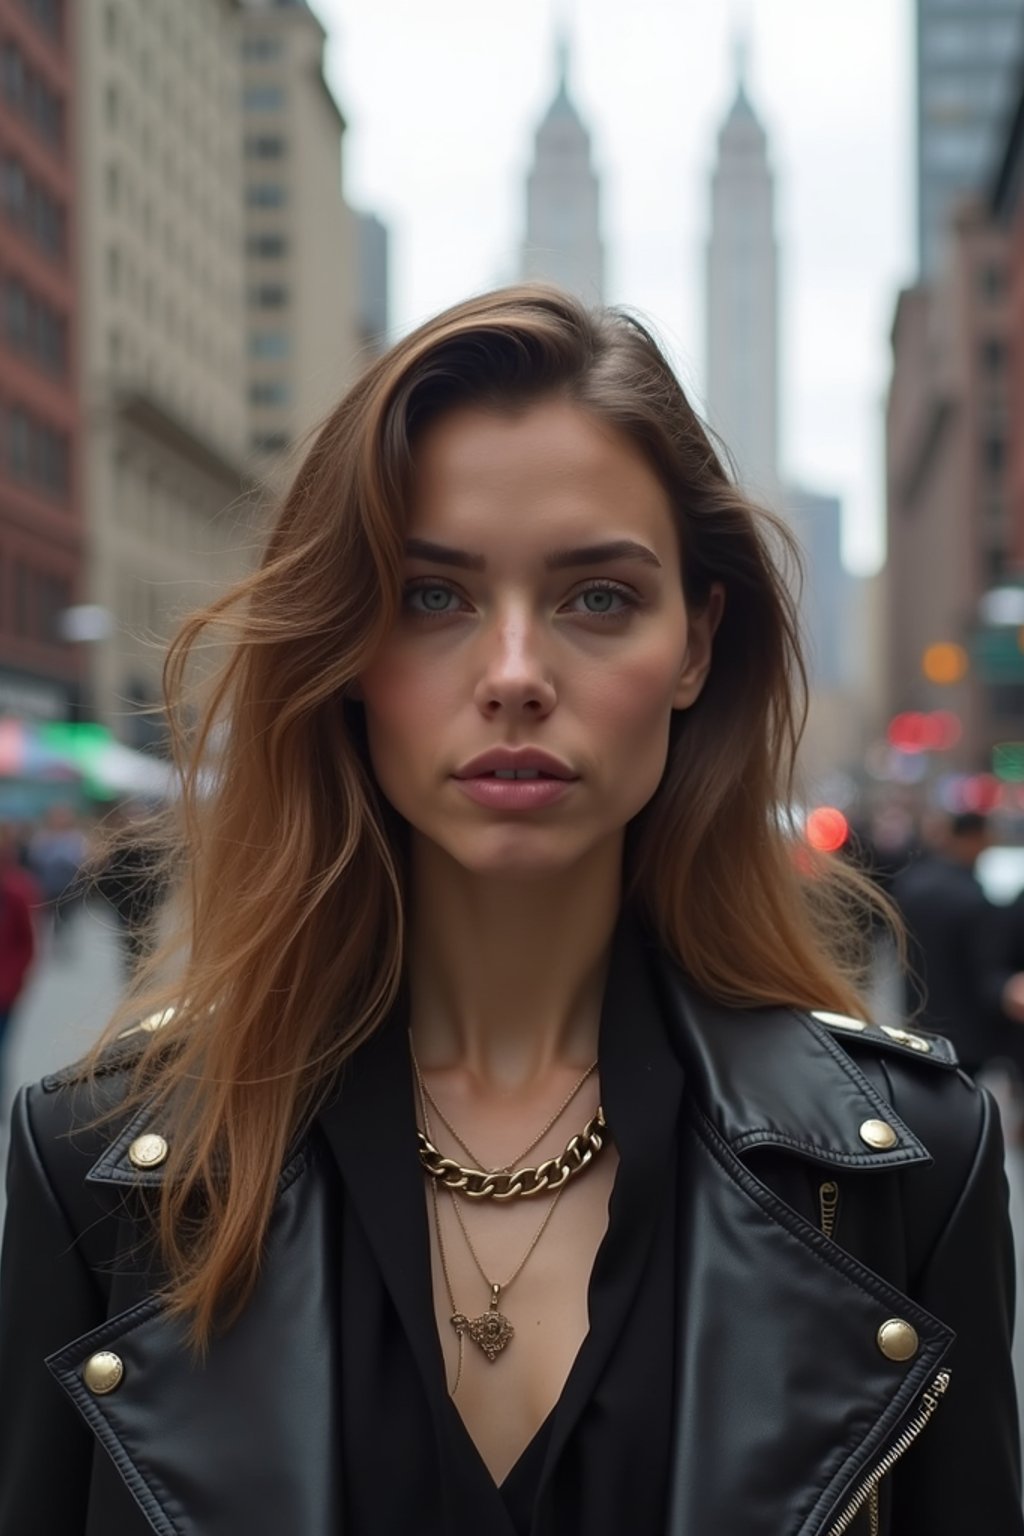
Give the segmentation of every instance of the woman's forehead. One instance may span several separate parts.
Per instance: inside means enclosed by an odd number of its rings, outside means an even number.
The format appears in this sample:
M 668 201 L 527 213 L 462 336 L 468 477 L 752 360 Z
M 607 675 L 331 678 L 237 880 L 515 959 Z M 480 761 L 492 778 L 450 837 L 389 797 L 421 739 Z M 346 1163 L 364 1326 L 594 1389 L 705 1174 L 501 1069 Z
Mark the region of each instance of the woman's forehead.
M 641 452 L 626 436 L 568 402 L 550 400 L 514 413 L 464 407 L 433 423 L 417 446 L 407 529 L 422 536 L 452 535 L 502 538 L 510 531 L 546 537 L 558 543 L 592 541 L 597 530 L 601 537 L 673 536 L 668 496 Z

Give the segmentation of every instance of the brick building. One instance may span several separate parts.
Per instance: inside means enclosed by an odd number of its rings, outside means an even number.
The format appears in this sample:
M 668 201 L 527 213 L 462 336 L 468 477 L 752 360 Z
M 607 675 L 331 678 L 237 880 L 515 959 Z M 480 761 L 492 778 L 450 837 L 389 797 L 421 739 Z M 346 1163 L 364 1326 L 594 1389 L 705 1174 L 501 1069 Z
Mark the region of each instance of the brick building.
M 74 715 L 79 705 L 79 654 L 60 638 L 60 614 L 79 597 L 83 546 L 76 375 L 74 175 L 71 156 L 73 8 L 66 0 L 14 0 L 0 7 L 0 713 L 39 719 L 59 719 Z

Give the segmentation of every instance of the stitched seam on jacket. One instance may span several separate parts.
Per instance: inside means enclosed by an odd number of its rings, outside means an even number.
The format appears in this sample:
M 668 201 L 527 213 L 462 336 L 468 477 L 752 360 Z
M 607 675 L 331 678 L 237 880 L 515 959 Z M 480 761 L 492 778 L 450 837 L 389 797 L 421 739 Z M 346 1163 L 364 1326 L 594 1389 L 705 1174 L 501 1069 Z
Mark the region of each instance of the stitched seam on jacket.
M 46 1358 L 45 1363 L 59 1384 L 73 1400 L 110 1457 L 135 1499 L 156 1528 L 159 1536 L 185 1536 L 183 1528 L 173 1521 L 159 1500 L 171 1501 L 169 1493 L 158 1478 L 144 1476 L 78 1375 L 77 1366 L 84 1352 L 126 1338 L 162 1309 L 158 1298 L 150 1298 L 75 1341 L 56 1354 Z
M 686 1118 L 690 1130 L 729 1177 L 733 1178 L 760 1207 L 763 1213 L 825 1267 L 836 1270 L 872 1300 L 889 1306 L 892 1296 L 883 1294 L 884 1282 L 873 1283 L 873 1275 L 801 1218 L 742 1164 L 691 1099 Z M 900 1302 L 908 1319 L 941 1331 L 934 1341 L 924 1343 L 917 1359 L 883 1411 L 856 1447 L 839 1445 L 847 1453 L 844 1462 L 833 1475 L 829 1486 L 821 1490 L 801 1529 L 815 1530 L 813 1522 L 831 1514 L 861 1477 L 872 1452 L 869 1448 L 874 1438 L 883 1443 L 890 1428 L 895 1428 L 928 1384 L 940 1360 L 945 1356 L 956 1337 L 951 1330 L 905 1295 Z
M 840 1152 L 831 1148 L 801 1140 L 786 1133 L 778 1133 L 770 1129 L 743 1132 L 731 1143 L 734 1148 L 743 1149 L 752 1145 L 768 1144 L 781 1146 L 815 1155 L 819 1160 L 863 1167 L 869 1171 L 874 1168 L 899 1166 L 907 1162 L 922 1163 L 922 1154 L 911 1149 L 899 1150 L 886 1153 L 884 1159 L 864 1153 Z

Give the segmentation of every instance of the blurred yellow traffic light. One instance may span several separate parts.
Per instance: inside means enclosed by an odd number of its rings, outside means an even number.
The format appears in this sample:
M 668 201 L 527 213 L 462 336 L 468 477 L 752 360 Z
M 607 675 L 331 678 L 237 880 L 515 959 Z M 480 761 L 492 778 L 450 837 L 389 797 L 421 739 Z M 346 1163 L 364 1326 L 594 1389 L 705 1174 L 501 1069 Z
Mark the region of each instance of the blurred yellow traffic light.
M 968 669 L 968 655 L 961 645 L 951 642 L 938 642 L 927 647 L 922 658 L 922 670 L 927 680 L 933 683 L 943 685 L 956 683 L 964 677 Z

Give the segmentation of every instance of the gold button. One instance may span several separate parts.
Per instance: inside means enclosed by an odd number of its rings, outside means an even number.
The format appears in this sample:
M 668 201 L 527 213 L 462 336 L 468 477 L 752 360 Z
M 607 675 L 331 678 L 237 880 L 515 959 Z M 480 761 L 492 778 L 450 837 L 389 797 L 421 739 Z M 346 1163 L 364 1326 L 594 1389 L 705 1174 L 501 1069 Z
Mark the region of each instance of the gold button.
M 130 1145 L 128 1155 L 131 1162 L 136 1168 L 145 1169 L 157 1167 L 165 1161 L 169 1151 L 168 1144 L 162 1136 L 150 1133 L 136 1138 Z
M 94 1395 L 103 1395 L 113 1391 L 118 1387 L 124 1376 L 124 1367 L 121 1358 L 112 1352 L 102 1351 L 90 1357 L 83 1368 L 83 1378 L 86 1386 Z
M 885 1025 L 881 1025 L 881 1028 L 888 1037 L 920 1053 L 929 1053 L 932 1048 L 931 1043 L 922 1037 L 906 1030 Z
M 895 1145 L 898 1139 L 897 1134 L 891 1125 L 884 1121 L 877 1119 L 869 1119 L 860 1126 L 859 1133 L 860 1137 L 867 1145 L 880 1150 L 888 1149 Z
M 919 1349 L 919 1339 L 916 1330 L 907 1322 L 901 1319 L 889 1319 L 878 1330 L 877 1339 L 878 1347 L 888 1359 L 897 1362 L 904 1362 L 914 1357 Z

